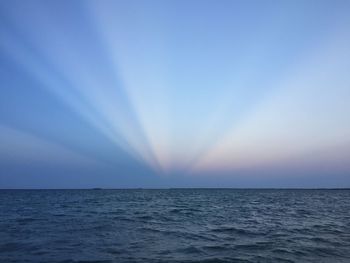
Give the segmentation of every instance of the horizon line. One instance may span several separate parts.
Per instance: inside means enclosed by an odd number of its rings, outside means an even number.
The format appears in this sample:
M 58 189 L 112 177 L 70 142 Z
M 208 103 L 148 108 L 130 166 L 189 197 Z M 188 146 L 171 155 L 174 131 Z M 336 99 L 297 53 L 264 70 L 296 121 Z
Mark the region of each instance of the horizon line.
M 158 187 L 154 188 L 150 187 L 134 187 L 114 188 L 92 187 L 88 188 L 0 188 L 0 191 L 9 190 L 192 190 L 190 189 L 199 190 L 237 190 L 350 190 L 350 187 L 330 187 L 332 188 L 324 187 Z

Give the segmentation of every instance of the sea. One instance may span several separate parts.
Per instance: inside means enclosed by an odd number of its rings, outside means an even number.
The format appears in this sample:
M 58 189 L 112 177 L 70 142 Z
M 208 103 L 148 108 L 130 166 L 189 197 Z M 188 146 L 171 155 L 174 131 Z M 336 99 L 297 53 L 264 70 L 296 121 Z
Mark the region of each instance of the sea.
M 52 262 L 56 263 L 121 262 L 171 262 L 294 262 L 350 262 L 350 190 L 282 189 L 139 189 L 117 190 L 93 189 L 89 190 L 0 190 L 0 263 L 22 263 Z

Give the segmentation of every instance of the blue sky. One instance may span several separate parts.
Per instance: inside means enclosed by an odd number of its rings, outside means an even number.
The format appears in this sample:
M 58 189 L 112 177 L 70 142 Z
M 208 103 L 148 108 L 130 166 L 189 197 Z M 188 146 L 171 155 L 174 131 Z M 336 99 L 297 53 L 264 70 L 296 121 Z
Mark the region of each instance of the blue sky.
M 0 1 L 0 188 L 150 187 L 350 187 L 350 1 L 196 1 Z

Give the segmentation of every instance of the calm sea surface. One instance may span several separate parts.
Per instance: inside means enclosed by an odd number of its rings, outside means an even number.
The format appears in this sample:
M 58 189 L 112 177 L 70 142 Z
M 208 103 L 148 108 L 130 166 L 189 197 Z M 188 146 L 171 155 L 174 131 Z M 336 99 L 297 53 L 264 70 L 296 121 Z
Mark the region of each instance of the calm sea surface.
M 350 262 L 350 190 L 267 190 L 195 189 L 141 190 L 0 190 L 0 263 L 22 262 L 184 262 Z

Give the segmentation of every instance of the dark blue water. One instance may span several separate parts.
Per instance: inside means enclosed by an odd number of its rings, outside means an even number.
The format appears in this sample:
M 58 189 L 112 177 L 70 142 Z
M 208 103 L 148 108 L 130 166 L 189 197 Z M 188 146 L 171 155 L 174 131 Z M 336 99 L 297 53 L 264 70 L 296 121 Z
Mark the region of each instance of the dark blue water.
M 0 263 L 21 262 L 188 262 L 350 262 L 350 190 L 283 190 L 176 189 L 172 190 L 39 190 L 35 191 L 13 190 L 0 190 Z

